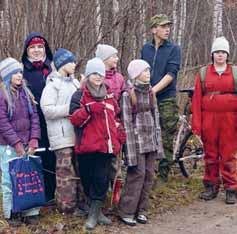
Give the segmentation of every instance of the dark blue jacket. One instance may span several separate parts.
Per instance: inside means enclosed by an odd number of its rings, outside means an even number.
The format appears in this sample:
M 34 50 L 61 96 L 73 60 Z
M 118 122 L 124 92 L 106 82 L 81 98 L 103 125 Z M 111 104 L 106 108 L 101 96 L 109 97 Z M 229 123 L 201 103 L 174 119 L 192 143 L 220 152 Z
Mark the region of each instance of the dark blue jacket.
M 170 97 L 174 97 L 176 96 L 176 92 L 177 74 L 179 70 L 181 61 L 181 52 L 180 47 L 168 41 L 164 41 L 164 42 L 157 50 L 156 48 L 154 44 L 154 43 L 149 42 L 144 45 L 141 51 L 141 58 L 146 61 L 148 62 L 151 67 L 151 85 L 154 86 L 167 74 L 169 74 L 173 79 L 171 83 L 164 89 L 157 94 L 157 97 L 159 101 Z
M 49 146 L 47 134 L 47 129 L 45 119 L 39 104 L 42 93 L 43 90 L 46 84 L 47 75 L 52 71 L 51 64 L 53 56 L 48 44 L 48 43 L 44 37 L 38 32 L 31 32 L 27 37 L 25 41 L 24 50 L 22 57 L 22 62 L 24 66 L 23 77 L 27 80 L 27 84 L 29 88 L 33 94 L 38 104 L 37 105 L 37 109 L 39 116 L 40 120 L 41 136 L 41 140 L 39 143 L 40 147 L 47 147 Z M 27 55 L 27 49 L 28 45 L 32 38 L 35 38 L 33 37 L 38 37 L 42 38 L 45 42 L 46 59 L 44 62 L 43 67 L 37 68 L 28 60 Z

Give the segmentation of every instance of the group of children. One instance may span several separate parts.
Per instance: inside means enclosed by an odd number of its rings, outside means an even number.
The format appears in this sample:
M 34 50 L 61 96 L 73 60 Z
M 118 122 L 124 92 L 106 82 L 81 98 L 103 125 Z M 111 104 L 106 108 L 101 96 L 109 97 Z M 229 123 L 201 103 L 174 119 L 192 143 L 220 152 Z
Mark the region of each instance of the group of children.
M 74 213 L 78 207 L 78 182 L 75 178 L 79 174 L 89 208 L 85 225 L 86 229 L 94 229 L 97 224 L 109 225 L 112 221 L 102 213 L 102 207 L 106 197 L 110 181 L 114 179 L 118 156 L 124 144 L 125 161 L 127 168 L 126 180 L 123 193 L 118 206 L 118 214 L 122 221 L 129 225 L 134 225 L 138 222 L 145 224 L 148 218 L 148 201 L 155 171 L 155 160 L 164 158 L 156 96 L 152 92 L 150 84 L 150 66 L 146 61 L 138 59 L 131 61 L 127 70 L 129 79 L 126 81 L 122 75 L 117 72 L 118 52 L 114 47 L 104 44 L 98 44 L 94 57 L 87 62 L 83 79 L 79 82 L 74 76 L 76 64 L 76 58 L 73 53 L 60 47 L 51 58 L 47 41 L 38 33 L 27 41 L 23 58 L 23 65 L 13 58 L 6 58 L 0 62 L 0 75 L 2 79 L 0 93 L 0 155 L 2 176 L 3 202 L 3 209 L 4 217 L 10 222 L 15 218 L 11 211 L 11 185 L 9 181 L 8 158 L 30 154 L 34 154 L 34 150 L 40 146 L 38 142 L 49 140 L 50 149 L 56 155 L 56 198 L 57 208 L 62 212 Z M 38 218 L 39 208 L 24 212 L 23 216 L 28 216 L 28 220 Z M 43 160 L 45 156 L 41 155 L 44 168 L 50 159 Z M 46 192 L 54 186 L 45 181 L 45 185 L 50 187 Z M 28 83 L 24 82 L 26 73 Z M 48 63 L 52 59 L 53 67 Z M 32 75 L 34 68 L 37 72 Z M 38 80 L 38 74 L 42 75 Z

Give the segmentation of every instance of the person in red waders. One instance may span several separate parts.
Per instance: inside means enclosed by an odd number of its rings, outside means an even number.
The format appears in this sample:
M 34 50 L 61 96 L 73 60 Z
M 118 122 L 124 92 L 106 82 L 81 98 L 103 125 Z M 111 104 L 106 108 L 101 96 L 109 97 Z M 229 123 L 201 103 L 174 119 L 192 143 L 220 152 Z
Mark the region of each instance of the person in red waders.
M 218 193 L 221 181 L 222 181 L 226 192 L 226 204 L 235 204 L 236 200 L 237 182 L 237 167 L 236 163 L 237 147 L 237 97 L 235 87 L 235 80 L 232 72 L 233 68 L 230 64 L 227 63 L 229 55 L 229 44 L 225 37 L 219 37 L 213 42 L 211 52 L 212 60 L 212 64 L 208 65 L 205 70 L 205 75 L 204 79 L 201 71 L 196 77 L 194 94 L 192 102 L 192 112 L 193 110 L 192 127 L 193 133 L 201 137 L 204 145 L 205 157 L 204 156 L 205 165 L 205 169 L 203 181 L 205 189 L 200 195 L 200 199 L 209 200 L 214 199 Z

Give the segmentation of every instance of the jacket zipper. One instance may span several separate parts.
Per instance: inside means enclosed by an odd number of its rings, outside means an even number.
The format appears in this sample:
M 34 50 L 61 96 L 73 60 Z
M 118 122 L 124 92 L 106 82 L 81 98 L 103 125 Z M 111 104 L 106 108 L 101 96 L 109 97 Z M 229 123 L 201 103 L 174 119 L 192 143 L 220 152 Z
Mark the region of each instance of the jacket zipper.
M 152 71 L 151 78 L 153 78 L 154 74 L 155 66 L 155 62 L 157 54 L 158 48 L 155 48 L 155 53 L 153 58 L 152 67 Z
M 110 131 L 109 129 L 108 116 L 106 109 L 107 108 L 104 109 L 105 117 L 107 132 L 109 137 L 108 142 L 108 151 L 109 153 L 113 153 L 112 141 Z

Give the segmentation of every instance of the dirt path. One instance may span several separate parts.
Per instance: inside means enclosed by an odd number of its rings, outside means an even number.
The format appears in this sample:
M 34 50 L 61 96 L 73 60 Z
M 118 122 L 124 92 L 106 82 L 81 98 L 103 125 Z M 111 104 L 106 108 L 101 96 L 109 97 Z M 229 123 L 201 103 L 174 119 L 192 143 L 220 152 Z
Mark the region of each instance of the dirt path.
M 226 205 L 224 202 L 225 197 L 223 193 L 220 193 L 217 199 L 208 202 L 202 201 L 196 201 L 191 205 L 187 207 L 183 208 L 179 208 L 173 212 L 169 212 L 163 215 L 159 215 L 155 218 L 151 220 L 149 224 L 145 225 L 140 224 L 135 227 L 131 227 L 127 228 L 123 223 L 113 230 L 109 230 L 105 233 L 122 234 L 208 234 L 228 234 L 237 233 L 237 205 Z

